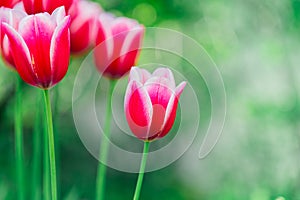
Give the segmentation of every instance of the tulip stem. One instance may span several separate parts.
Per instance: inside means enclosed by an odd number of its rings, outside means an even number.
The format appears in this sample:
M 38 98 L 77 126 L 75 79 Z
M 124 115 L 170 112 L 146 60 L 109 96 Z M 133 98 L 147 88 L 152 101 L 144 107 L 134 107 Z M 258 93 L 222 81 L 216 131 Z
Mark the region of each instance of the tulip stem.
M 21 86 L 22 82 L 21 78 L 18 75 L 16 83 L 16 89 L 15 110 L 15 138 L 16 158 L 16 166 L 17 164 L 16 171 L 17 179 L 18 195 L 18 199 L 20 200 L 24 200 L 25 198 L 24 173 L 24 157 L 23 136 L 22 125 L 23 127 L 22 120 L 22 102 L 21 104 L 22 98 L 22 90 Z
M 37 98 L 36 104 L 37 108 L 36 111 L 34 128 L 33 133 L 33 160 L 32 177 L 33 181 L 32 186 L 32 198 L 35 200 L 40 200 L 41 198 L 40 188 L 41 178 L 41 169 L 40 171 L 41 165 L 41 125 L 40 127 L 41 119 L 40 121 L 42 112 L 40 112 L 41 104 L 41 100 L 43 99 Z
M 49 91 L 47 90 L 48 89 L 44 90 L 44 98 L 46 109 L 46 114 L 48 129 L 48 142 L 49 152 L 50 170 L 51 190 L 51 192 L 52 200 L 57 200 L 57 192 L 56 173 L 55 154 L 54 137 L 53 128 L 52 115 L 50 99 L 49 95 Z
M 115 86 L 116 82 L 115 80 L 110 80 L 109 85 L 109 89 L 107 98 L 106 111 L 105 121 L 104 130 L 104 134 L 102 137 L 102 139 L 99 153 L 100 159 L 101 162 L 98 163 L 98 167 L 96 185 L 96 200 L 103 200 L 104 198 L 105 191 L 106 177 L 106 169 L 107 171 L 106 165 L 109 148 L 110 129 L 111 125 L 112 109 L 111 104 L 113 91 Z
M 149 150 L 150 143 L 149 141 L 145 141 L 144 144 L 143 154 L 141 163 L 140 168 L 139 174 L 137 182 L 134 196 L 133 200 L 138 200 L 140 196 L 140 193 L 143 180 L 146 164 L 148 154 Z
M 43 130 L 43 141 L 44 145 L 43 154 L 43 188 L 44 200 L 50 200 L 51 196 L 50 189 L 50 176 L 49 171 L 50 173 L 49 164 L 49 155 L 48 140 L 47 127 L 47 123 L 44 123 Z M 45 116 L 43 120 L 46 120 Z

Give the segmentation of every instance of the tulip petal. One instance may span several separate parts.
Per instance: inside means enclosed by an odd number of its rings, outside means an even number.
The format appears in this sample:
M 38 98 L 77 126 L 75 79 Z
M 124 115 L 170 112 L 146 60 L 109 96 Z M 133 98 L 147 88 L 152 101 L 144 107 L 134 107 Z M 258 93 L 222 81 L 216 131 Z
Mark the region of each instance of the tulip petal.
M 85 50 L 89 47 L 90 43 L 90 39 L 88 35 L 86 34 L 91 31 L 90 27 L 91 28 L 89 23 L 82 23 L 83 22 L 78 18 L 77 18 L 71 22 L 70 31 L 72 33 L 70 37 L 71 41 L 71 46 L 72 52 L 76 52 L 77 53 Z M 81 24 L 79 24 L 77 23 L 81 23 Z M 82 37 L 83 36 L 85 37 Z M 81 39 L 78 39 L 79 38 Z
M 28 14 L 32 14 L 36 13 L 43 12 L 44 8 L 43 10 L 43 4 L 42 6 L 43 0 L 37 0 L 39 1 L 33 0 L 23 0 L 24 7 L 26 11 Z
M 56 8 L 51 15 L 51 20 L 56 24 L 62 23 L 60 22 L 63 20 L 66 15 L 66 14 L 65 10 L 63 6 Z
M 52 68 L 52 83 L 53 85 L 60 81 L 65 75 L 68 69 L 70 53 L 70 36 L 69 31 L 70 17 L 68 16 L 64 18 L 64 19 L 56 28 L 54 32 L 51 40 L 50 55 L 50 60 Z
M 31 64 L 31 58 L 29 50 L 25 42 L 19 33 L 15 30 L 9 25 L 3 22 L 1 27 L 3 32 L 3 33 L 7 35 L 11 48 L 12 55 L 14 59 L 16 66 L 16 68 L 22 79 L 26 82 L 32 85 L 36 86 L 37 82 L 37 78 L 36 73 L 33 68 Z
M 122 43 L 122 47 L 119 53 L 119 58 L 115 61 L 116 71 L 117 71 L 122 75 L 129 71 L 131 67 L 135 65 L 137 60 L 138 55 L 142 40 L 144 32 L 144 28 L 142 27 L 136 27 L 138 28 L 134 28 L 129 31 L 123 33 L 121 34 L 126 34 L 126 35 L 123 42 Z
M 54 0 L 56 1 L 50 0 L 40 0 L 43 1 L 44 9 L 46 11 L 49 13 L 52 13 L 56 8 L 60 7 L 64 7 L 65 11 L 67 12 L 72 4 L 73 0 Z
M 151 123 L 152 113 L 153 112 L 150 98 L 148 95 L 146 90 L 141 83 L 138 82 L 133 80 L 134 81 L 129 82 L 126 92 L 125 96 L 125 100 L 124 102 L 126 118 L 128 122 L 129 126 L 131 130 L 138 138 L 142 139 L 146 139 L 149 137 L 148 134 L 149 128 Z
M 129 83 L 131 80 L 135 80 L 141 83 L 142 84 L 144 84 L 151 76 L 151 75 L 147 70 L 136 67 L 132 67 L 130 71 L 129 79 Z
M 20 22 L 19 27 L 19 33 L 23 38 L 28 47 L 31 54 L 31 59 L 33 68 L 36 72 L 40 85 L 44 88 L 48 87 L 51 80 L 51 75 L 50 56 L 49 51 L 50 47 L 50 43 L 53 32 L 55 28 L 55 24 L 51 21 L 49 13 L 38 13 L 40 14 L 32 15 L 26 17 Z
M 185 81 L 181 83 L 176 87 L 175 92 L 176 95 L 178 99 L 179 98 L 184 89 L 186 85 L 186 82 Z
M 119 17 L 110 22 L 109 26 L 110 28 L 110 32 L 113 37 L 112 44 L 113 42 L 112 54 L 108 54 L 111 55 L 109 60 L 110 60 L 109 64 L 108 73 L 112 74 L 115 77 L 120 77 L 130 69 L 134 64 L 134 62 L 130 63 L 120 63 L 121 53 L 122 48 L 126 38 L 131 28 L 134 28 L 133 23 L 136 24 L 136 21 L 128 19 L 129 18 Z M 108 40 L 110 35 L 105 35 L 108 37 L 106 37 Z
M 171 97 L 174 92 L 170 86 L 170 81 L 167 79 L 163 77 L 151 77 L 145 84 L 145 86 L 150 97 L 153 108 L 152 123 L 151 123 L 149 135 L 155 138 L 155 136 L 157 137 L 160 133 L 162 131 L 167 108 L 168 105 Z
M 163 77 L 151 77 L 151 78 L 147 80 L 145 84 L 144 84 L 151 99 L 152 104 L 159 104 L 163 106 L 166 109 L 170 99 L 173 92 L 172 87 L 171 89 L 170 81 L 167 79 Z
M 175 94 L 172 94 L 172 96 L 170 99 L 168 106 L 166 110 L 166 114 L 165 116 L 164 123 L 163 127 L 164 127 L 162 131 L 158 137 L 161 138 L 165 136 L 171 129 L 174 123 L 176 116 L 177 108 L 179 99 L 182 92 L 186 85 L 186 82 L 181 82 L 183 83 L 179 84 L 175 90 Z
M 176 86 L 175 81 L 173 74 L 171 70 L 167 68 L 157 68 L 153 73 L 152 75 L 154 76 L 163 77 L 167 78 L 170 82 L 170 84 L 172 87 L 172 89 L 175 89 Z
M 98 24 L 97 21 L 98 17 L 102 11 L 101 7 L 96 3 L 83 0 L 81 0 L 73 3 L 73 4 L 69 11 L 72 20 L 71 21 L 70 31 L 71 35 L 71 52 L 74 53 L 81 53 L 88 49 L 89 48 L 94 46 L 96 41 Z M 89 10 L 89 12 L 85 11 Z M 80 38 L 80 40 L 77 39 Z
M 123 17 L 119 17 L 118 19 L 117 17 L 115 21 L 114 19 L 112 26 L 111 24 L 112 28 L 112 33 L 113 35 L 117 35 L 123 32 L 127 32 L 131 30 L 136 26 L 138 26 L 138 24 L 136 20 L 131 19 Z
M 113 15 L 106 13 L 101 13 L 97 21 L 97 25 L 98 31 L 97 29 L 96 44 L 97 45 L 94 50 L 94 54 L 95 62 L 97 67 L 100 72 L 106 74 L 104 73 L 110 74 L 109 70 L 109 64 L 114 60 L 111 60 L 113 55 L 114 47 L 114 42 L 110 28 L 113 21 L 115 19 Z
M 18 2 L 15 0 L 1 0 L 0 5 L 1 8 L 2 6 L 7 8 L 11 8 Z
M 23 12 L 18 10 L 1 7 L 0 10 L 0 22 L 5 22 L 7 23 L 15 29 L 17 29 L 18 25 L 20 20 L 26 16 L 26 13 Z M 13 60 L 10 49 L 9 44 L 7 37 L 4 37 L 4 34 L 1 34 L 1 28 L 0 30 L 1 48 L 2 57 L 3 57 L 5 62 L 12 67 L 15 68 L 15 64 Z

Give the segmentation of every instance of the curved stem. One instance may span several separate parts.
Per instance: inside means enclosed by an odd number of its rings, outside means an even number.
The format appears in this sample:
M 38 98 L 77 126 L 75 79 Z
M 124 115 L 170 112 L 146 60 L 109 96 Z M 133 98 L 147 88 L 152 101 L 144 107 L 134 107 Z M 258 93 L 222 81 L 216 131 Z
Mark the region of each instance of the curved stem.
M 104 198 L 106 180 L 105 182 L 106 172 L 106 168 L 105 162 L 106 164 L 109 148 L 110 128 L 111 126 L 112 108 L 111 105 L 113 89 L 114 89 L 116 82 L 115 80 L 110 80 L 109 91 L 108 90 L 107 102 L 106 107 L 107 105 L 104 130 L 104 136 L 102 136 L 102 138 L 99 155 L 100 157 L 100 161 L 102 161 L 102 163 L 100 162 L 98 163 L 98 167 L 96 185 L 96 200 L 103 200 Z
M 48 138 L 50 165 L 50 172 L 51 188 L 52 200 L 57 200 L 57 192 L 56 173 L 55 154 L 54 137 L 53 128 L 52 115 L 50 99 L 48 90 L 44 90 L 44 97 L 46 108 L 46 112 L 48 128 Z
M 20 200 L 24 200 L 25 198 L 24 177 L 24 154 L 23 145 L 22 116 L 22 102 L 21 104 L 22 98 L 22 92 L 21 87 L 22 81 L 20 77 L 18 75 L 16 83 L 16 89 L 15 110 L 15 138 L 16 158 L 16 168 L 18 192 L 18 199 Z
M 140 193 L 143 180 L 146 164 L 148 154 L 149 150 L 150 143 L 149 141 L 145 141 L 144 144 L 143 154 L 141 164 L 138 178 L 135 191 L 134 198 L 132 199 L 137 200 L 138 200 L 140 196 Z

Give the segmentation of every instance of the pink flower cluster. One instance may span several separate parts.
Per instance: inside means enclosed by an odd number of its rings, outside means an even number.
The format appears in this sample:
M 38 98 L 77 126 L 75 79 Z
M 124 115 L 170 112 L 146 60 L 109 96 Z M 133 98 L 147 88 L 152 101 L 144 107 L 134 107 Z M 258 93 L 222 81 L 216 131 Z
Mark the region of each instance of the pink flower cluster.
M 69 64 L 70 54 L 79 55 L 86 53 L 97 45 L 112 38 L 110 43 L 106 45 L 105 49 L 98 48 L 95 52 L 95 61 L 100 72 L 109 77 L 122 77 L 135 63 L 144 33 L 144 27 L 133 20 L 125 17 L 118 18 L 104 12 L 99 4 L 86 0 L 35 0 L 11 1 L 5 0 L 0 2 L 0 19 L 1 27 L 0 32 L 1 54 L 5 62 L 12 68 L 16 70 L 24 81 L 31 85 L 44 89 L 50 88 L 56 84 L 65 76 Z M 136 48 L 133 52 L 126 52 L 127 46 Z M 137 33 L 131 41 L 127 41 L 132 32 Z M 119 56 L 121 49 L 124 54 Z
M 94 47 L 94 60 L 98 69 L 103 75 L 112 79 L 120 78 L 130 70 L 136 63 L 144 34 L 144 26 L 132 19 L 121 17 L 117 17 L 103 11 L 99 4 L 85 0 L 25 0 L 21 1 L 15 0 L 2 0 L 0 4 L 0 21 L 1 25 L 0 34 L 1 54 L 5 62 L 15 70 L 26 83 L 44 89 L 49 89 L 63 79 L 68 69 L 70 55 L 81 55 Z M 133 133 L 139 138 L 145 140 L 151 140 L 163 137 L 168 133 L 174 122 L 179 97 L 185 85 L 183 82 L 176 88 L 172 72 L 166 68 L 157 69 L 152 75 L 145 70 L 133 68 L 130 74 L 128 87 L 125 99 L 126 118 Z

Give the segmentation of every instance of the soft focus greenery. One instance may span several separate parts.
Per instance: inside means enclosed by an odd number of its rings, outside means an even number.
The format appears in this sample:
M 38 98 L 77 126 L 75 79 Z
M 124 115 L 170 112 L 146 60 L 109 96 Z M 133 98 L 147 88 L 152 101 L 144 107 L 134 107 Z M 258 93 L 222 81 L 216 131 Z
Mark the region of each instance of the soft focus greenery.
M 193 151 L 198 151 L 198 147 L 188 151 L 176 162 L 164 169 L 146 174 L 141 194 L 142 200 L 161 199 L 184 200 L 197 200 L 201 199 L 218 200 L 244 199 L 255 200 L 300 200 L 300 101 L 299 97 L 300 89 L 300 49 L 300 1 L 278 0 L 269 1 L 253 0 L 249 1 L 227 0 L 169 0 L 157 1 L 127 0 L 98 0 L 103 8 L 119 16 L 133 17 L 147 26 L 164 27 L 182 32 L 193 38 L 205 48 L 217 65 L 223 77 L 227 95 L 227 118 L 221 138 L 212 153 L 205 159 L 199 160 Z M 52 90 L 52 94 L 60 94 L 54 115 L 57 155 L 59 194 L 61 200 L 94 199 L 97 161 L 85 148 L 77 135 L 72 116 L 72 90 L 75 74 L 81 62 L 80 57 L 72 60 L 68 74 L 60 84 Z M 16 199 L 16 192 L 14 154 L 13 106 L 14 100 L 14 73 L 2 64 L 0 70 L 0 199 Z M 36 100 L 41 93 L 34 88 L 23 84 L 23 111 L 25 147 L 26 184 L 29 195 L 31 178 L 34 117 L 36 108 Z M 107 179 L 107 200 L 132 199 L 137 175 L 124 173 L 109 168 Z M 210 110 L 205 107 L 200 114 L 209 118 Z M 194 80 L 199 82 L 199 88 L 207 91 L 201 80 Z M 141 55 L 140 64 L 151 59 Z M 210 98 L 208 93 L 204 91 L 204 99 Z

